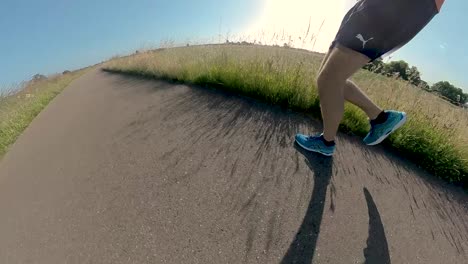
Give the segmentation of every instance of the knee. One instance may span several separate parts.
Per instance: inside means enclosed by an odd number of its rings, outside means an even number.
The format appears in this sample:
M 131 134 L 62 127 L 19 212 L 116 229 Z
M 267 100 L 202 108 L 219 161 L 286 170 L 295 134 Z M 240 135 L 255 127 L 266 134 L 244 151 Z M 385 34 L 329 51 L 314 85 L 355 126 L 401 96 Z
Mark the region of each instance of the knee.
M 318 75 L 316 79 L 316 85 L 319 91 L 320 91 L 326 88 L 330 82 L 330 79 L 329 74 L 324 73 L 326 72 L 321 71 Z
M 356 86 L 350 79 L 346 79 L 345 84 L 345 88 L 351 86 Z M 345 91 L 348 90 L 350 89 L 345 89 Z
M 323 71 L 318 74 L 318 75 L 316 79 L 316 85 L 318 89 L 319 92 L 332 90 L 330 91 L 342 90 L 345 85 L 349 82 L 350 82 L 347 78 L 343 78 L 333 72 L 327 71 Z

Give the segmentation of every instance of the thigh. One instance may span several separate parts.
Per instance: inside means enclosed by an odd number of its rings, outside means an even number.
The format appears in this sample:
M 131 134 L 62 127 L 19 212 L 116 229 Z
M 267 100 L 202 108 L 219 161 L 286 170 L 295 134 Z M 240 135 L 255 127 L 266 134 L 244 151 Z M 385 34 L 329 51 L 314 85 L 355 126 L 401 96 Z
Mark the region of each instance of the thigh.
M 327 61 L 330 56 L 330 54 L 332 50 L 332 49 L 331 47 L 325 55 L 323 59 L 319 68 L 318 73 L 320 73 L 321 72 L 323 67 Z
M 337 44 L 331 49 L 330 49 L 327 60 L 323 64 L 323 65 L 319 74 L 319 79 L 325 79 L 338 82 L 343 82 L 345 81 L 370 61 L 369 57 L 366 56 L 358 52 L 341 45 Z

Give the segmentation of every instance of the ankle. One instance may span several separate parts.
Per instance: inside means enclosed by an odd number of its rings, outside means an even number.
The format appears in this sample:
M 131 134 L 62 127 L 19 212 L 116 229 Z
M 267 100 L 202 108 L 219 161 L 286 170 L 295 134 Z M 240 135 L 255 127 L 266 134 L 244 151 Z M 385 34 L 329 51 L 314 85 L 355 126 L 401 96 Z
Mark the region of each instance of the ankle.
M 366 111 L 367 117 L 368 115 L 369 120 L 374 120 L 383 112 L 385 111 L 381 109 L 375 109 L 371 111 L 370 110 Z
M 333 146 L 335 145 L 335 141 L 333 140 L 329 140 L 325 139 L 324 135 L 322 134 L 320 137 L 323 142 L 325 145 L 331 147 L 329 146 Z
M 388 113 L 387 113 L 384 111 L 382 111 L 376 118 L 371 121 L 376 124 L 381 124 L 387 121 L 388 117 Z

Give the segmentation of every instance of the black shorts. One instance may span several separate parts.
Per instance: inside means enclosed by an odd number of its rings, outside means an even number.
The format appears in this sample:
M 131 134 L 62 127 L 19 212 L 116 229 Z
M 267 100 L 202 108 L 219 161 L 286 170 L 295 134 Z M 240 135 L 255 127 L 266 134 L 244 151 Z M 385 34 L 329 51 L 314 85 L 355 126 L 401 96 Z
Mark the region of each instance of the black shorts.
M 347 13 L 343 20 L 335 39 L 332 44 L 333 48 L 337 43 L 368 56 L 372 61 L 403 46 L 416 36 L 432 19 L 439 12 L 434 0 L 361 0 Z

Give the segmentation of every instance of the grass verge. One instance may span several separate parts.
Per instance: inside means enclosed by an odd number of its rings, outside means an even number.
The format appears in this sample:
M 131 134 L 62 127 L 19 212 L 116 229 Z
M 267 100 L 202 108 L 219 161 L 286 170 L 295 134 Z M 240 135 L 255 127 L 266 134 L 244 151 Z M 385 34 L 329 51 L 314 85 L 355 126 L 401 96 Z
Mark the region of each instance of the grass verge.
M 115 72 L 208 86 L 230 91 L 303 112 L 311 113 L 320 118 L 320 109 L 317 90 L 315 83 L 316 73 L 322 58 L 321 54 L 294 49 L 260 46 L 222 45 L 210 45 L 156 50 L 121 59 L 116 59 L 106 64 L 105 70 Z M 386 109 L 397 109 L 407 112 L 409 117 L 408 123 L 386 140 L 385 144 L 395 149 L 401 154 L 436 176 L 457 184 L 468 186 L 468 113 L 462 109 L 452 106 L 441 99 L 403 81 L 362 70 L 352 78 L 374 101 Z M 353 105 L 346 104 L 344 118 L 340 127 L 341 131 L 363 136 L 369 129 L 367 118 L 363 112 Z
M 31 82 L 22 89 L 14 93 L 0 96 L 0 158 L 7 152 L 9 146 L 13 144 L 16 140 L 32 121 L 49 103 L 56 96 L 61 92 L 73 81 L 85 73 L 88 69 L 81 70 L 69 73 L 59 76 L 39 81 Z

